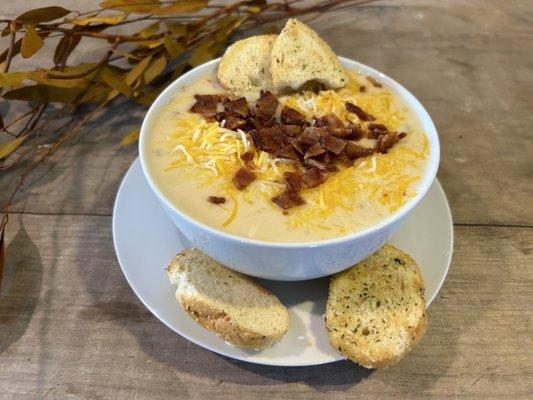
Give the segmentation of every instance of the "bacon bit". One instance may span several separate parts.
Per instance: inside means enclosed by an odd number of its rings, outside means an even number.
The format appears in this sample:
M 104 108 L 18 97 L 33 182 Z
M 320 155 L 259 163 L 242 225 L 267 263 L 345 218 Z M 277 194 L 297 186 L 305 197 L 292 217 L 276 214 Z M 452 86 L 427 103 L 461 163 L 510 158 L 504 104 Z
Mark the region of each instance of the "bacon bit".
M 326 149 L 321 146 L 321 145 L 317 143 L 309 148 L 305 154 L 304 157 L 304 159 L 315 157 L 322 154 L 326 152 Z
M 282 109 L 281 114 L 281 120 L 283 124 L 290 125 L 298 125 L 303 126 L 306 122 L 304 116 L 301 114 L 296 110 L 290 107 L 286 106 Z
M 382 86 L 381 82 L 377 81 L 376 79 L 371 76 L 367 76 L 366 78 L 374 87 L 381 88 Z
M 328 135 L 323 138 L 322 144 L 324 148 L 328 150 L 337 155 L 341 153 L 344 149 L 347 143 L 343 140 L 333 136 Z
M 253 153 L 250 151 L 246 151 L 248 152 L 243 153 L 240 157 L 243 161 L 246 167 L 252 170 L 255 169 L 255 165 L 253 161 Z
M 364 93 L 365 91 L 366 93 L 366 87 L 363 85 L 361 85 L 360 88 L 360 92 Z
M 230 100 L 228 99 L 224 101 L 225 110 L 234 112 L 244 118 L 248 117 L 249 114 L 248 105 L 247 101 L 245 97 L 241 97 L 235 100 Z
M 208 199 L 209 202 L 215 204 L 223 204 L 226 202 L 226 198 L 222 196 L 209 196 Z
M 364 147 L 348 141 L 345 150 L 346 154 L 348 158 L 353 160 L 359 158 L 368 156 L 372 154 L 373 153 L 373 149 Z
M 346 152 L 344 149 L 338 156 L 337 154 L 337 159 L 348 167 L 353 165 L 354 161 L 348 157 Z
M 326 176 L 317 168 L 312 168 L 303 173 L 301 177 L 303 185 L 306 188 L 310 188 L 318 186 L 326 180 Z
M 290 159 L 296 161 L 300 161 L 300 156 L 292 145 L 287 145 L 281 149 L 280 150 L 277 154 L 279 156 L 283 158 Z
M 326 134 L 326 130 L 324 128 L 310 127 L 306 127 L 301 135 L 297 139 L 300 144 L 310 147 L 318 143 L 323 135 Z
M 232 130 L 236 130 L 236 129 L 240 128 L 246 124 L 246 120 L 243 119 L 239 117 L 237 113 L 231 112 L 225 112 L 227 113 L 222 113 L 224 114 L 224 118 L 226 121 L 224 127 L 224 128 Z
M 367 113 L 361 108 L 354 104 L 350 102 L 345 102 L 346 111 L 356 114 L 359 118 L 360 119 L 364 121 L 371 121 L 375 120 L 375 117 Z
M 385 135 L 380 136 L 376 144 L 376 151 L 385 154 L 387 153 L 389 149 L 393 147 L 401 138 L 405 137 L 405 133 L 392 132 Z
M 385 125 L 377 123 L 369 123 L 367 127 L 370 131 L 369 137 L 373 138 L 377 138 L 376 139 L 380 136 L 387 134 L 389 131 L 387 127 Z
M 285 191 L 273 197 L 271 200 L 282 209 L 286 210 L 290 208 L 305 204 L 305 200 L 296 193 L 294 192 Z
M 255 144 L 259 149 L 270 153 L 277 153 L 283 147 L 288 144 L 288 141 L 282 130 L 280 126 L 274 125 L 276 126 L 261 128 L 251 133 Z
M 249 169 L 245 167 L 241 167 L 235 174 L 233 178 L 233 181 L 236 186 L 237 190 L 243 190 L 252 182 L 256 179 L 256 175 Z
M 287 136 L 291 137 L 295 137 L 302 133 L 302 126 L 296 125 L 281 125 L 281 127 L 283 131 Z
M 218 105 L 225 97 L 218 95 L 202 95 L 196 94 L 195 97 L 196 101 L 190 109 L 191 112 L 202 114 L 205 117 L 209 118 L 213 117 L 217 114 L 218 110 Z
M 302 180 L 299 174 L 292 172 L 285 172 L 284 175 L 284 180 L 287 192 L 298 192 L 302 189 L 303 185 Z
M 317 160 L 313 158 L 307 158 L 309 159 L 305 159 L 304 162 L 307 166 L 316 168 L 322 171 L 326 171 L 328 170 L 328 166 L 327 164 Z
M 261 91 L 259 99 L 256 102 L 257 109 L 259 113 L 259 115 L 262 119 L 267 120 L 271 119 L 275 116 L 278 106 L 279 102 L 277 98 L 269 91 Z
M 336 115 L 332 113 L 329 113 L 325 115 L 316 120 L 314 126 L 319 127 L 327 127 L 333 129 L 345 128 L 342 122 Z

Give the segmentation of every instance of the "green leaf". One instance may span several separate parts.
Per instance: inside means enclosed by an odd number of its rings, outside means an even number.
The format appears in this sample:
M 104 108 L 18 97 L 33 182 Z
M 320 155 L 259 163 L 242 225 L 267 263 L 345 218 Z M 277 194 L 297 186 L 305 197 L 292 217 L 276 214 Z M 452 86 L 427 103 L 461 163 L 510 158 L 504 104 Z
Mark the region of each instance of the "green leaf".
M 8 156 L 16 150 L 24 141 L 27 137 L 26 135 L 25 135 L 0 144 L 0 159 L 4 158 Z
M 164 35 L 164 41 L 165 47 L 168 53 L 171 58 L 175 58 L 182 54 L 184 50 L 183 46 L 174 39 L 171 35 L 167 33 L 167 34 Z
M 204 9 L 207 5 L 208 1 L 204 0 L 184 0 L 182 1 L 174 2 L 174 4 L 170 6 L 158 8 L 152 11 L 154 15 L 164 15 L 182 13 L 189 13 L 198 11 Z
M 114 9 L 127 12 L 148 13 L 153 10 L 160 7 L 161 3 L 157 0 L 107 0 L 100 3 L 100 7 L 107 9 Z
M 137 128 L 130 132 L 122 138 L 121 143 L 122 146 L 126 146 L 135 142 L 139 139 L 140 134 L 140 130 Z
M 87 17 L 68 20 L 67 22 L 75 25 L 86 26 L 92 22 L 113 25 L 117 23 L 121 22 L 126 18 L 126 14 L 122 13 L 117 13 L 109 15 L 95 15 Z
M 159 75 L 164 69 L 166 65 L 166 58 L 163 56 L 161 56 L 152 63 L 146 70 L 144 74 L 144 80 L 145 84 L 149 83 Z
M 33 101 L 41 103 L 51 102 L 68 103 L 73 103 L 80 94 L 82 94 L 84 90 L 80 88 L 65 88 L 50 86 L 42 84 L 36 84 L 38 85 L 26 86 L 12 90 L 3 94 L 2 97 L 8 100 L 14 100 Z
M 18 16 L 16 19 L 18 21 L 35 24 L 36 23 L 46 22 L 55 20 L 64 16 L 72 12 L 71 11 L 59 6 L 52 6 L 50 7 L 38 8 L 24 13 Z
M 145 70 L 149 64 L 152 58 L 152 56 L 148 56 L 135 65 L 127 74 L 126 77 L 126 83 L 129 87 L 130 86 L 140 77 Z
M 22 42 L 21 51 L 21 55 L 25 58 L 29 58 L 34 54 L 44 45 L 44 41 L 42 39 L 37 33 L 33 25 L 29 24 L 25 26 L 27 26 L 27 31 L 23 38 Z

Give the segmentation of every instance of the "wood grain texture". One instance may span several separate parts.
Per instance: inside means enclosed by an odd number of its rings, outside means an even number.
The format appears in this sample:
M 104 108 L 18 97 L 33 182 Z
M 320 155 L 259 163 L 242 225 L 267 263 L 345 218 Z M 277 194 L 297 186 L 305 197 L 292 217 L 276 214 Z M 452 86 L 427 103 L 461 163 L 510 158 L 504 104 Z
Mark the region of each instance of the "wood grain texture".
M 438 128 L 442 145 L 442 158 L 439 175 L 451 202 L 456 223 L 533 225 L 533 129 L 533 99 L 530 92 L 533 85 L 533 6 L 528 2 L 494 0 L 464 2 L 450 1 L 429 1 L 379 1 L 370 5 L 325 15 L 310 22 L 338 53 L 370 65 L 398 80 L 414 93 L 428 109 Z M 100 119 L 84 131 L 84 136 L 70 143 L 36 173 L 17 199 L 13 211 L 37 213 L 58 213 L 111 214 L 114 192 L 124 172 L 136 155 L 135 144 L 123 149 L 119 144 L 121 137 L 140 123 L 145 111 L 131 102 L 112 108 Z M 94 41 L 84 41 L 75 57 L 86 60 L 89 54 L 97 55 Z M 4 187 L 16 174 L 14 170 L 11 175 L 0 177 L 0 187 Z M 0 191 L 0 201 L 8 195 L 5 191 Z M 13 2 L 12 6 L 18 12 L 20 6 Z
M 438 127 L 442 146 L 442 160 L 439 175 L 451 203 L 456 224 L 455 251 L 449 277 L 429 311 L 429 330 L 419 346 L 397 366 L 373 373 L 346 362 L 306 368 L 284 368 L 252 365 L 219 356 L 184 340 L 164 326 L 140 303 L 125 281 L 115 257 L 111 235 L 111 215 L 114 197 L 121 178 L 138 153 L 134 145 L 122 149 L 119 139 L 141 121 L 144 111 L 129 102 L 112 108 L 35 173 L 16 200 L 6 238 L 8 244 L 6 274 L 0 290 L 0 399 L 10 399 L 265 399 L 308 398 L 423 399 L 428 398 L 533 399 L 533 337 L 531 300 L 533 292 L 533 97 L 533 4 L 528 1 L 384 1 L 319 17 L 310 23 L 339 53 L 380 69 L 406 86 L 424 103 Z M 74 57 L 87 61 L 96 54 L 98 44 L 85 38 Z M 26 10 L 26 3 L 10 2 L 2 5 L 2 16 L 15 16 Z M 54 2 L 74 9 L 93 8 L 93 2 L 68 1 Z M 4 189 L 17 173 L 0 175 L 0 201 L 8 195 Z M 30 7 L 49 5 L 43 0 L 37 0 Z
M 429 330 L 419 346 L 396 366 L 371 373 L 348 362 L 306 368 L 283 368 L 253 365 L 228 359 L 205 350 L 176 335 L 157 320 L 139 301 L 128 286 L 115 259 L 109 217 L 23 215 L 14 219 L 8 230 L 8 260 L 6 278 L 0 299 L 0 385 L 3 399 L 40 399 L 47 393 L 50 398 L 147 398 L 232 399 L 236 397 L 284 399 L 289 397 L 342 399 L 359 396 L 367 398 L 432 398 L 463 395 L 474 398 L 526 398 L 533 393 L 533 342 L 531 296 L 533 285 L 533 228 L 458 227 L 453 266 L 442 291 L 429 310 Z

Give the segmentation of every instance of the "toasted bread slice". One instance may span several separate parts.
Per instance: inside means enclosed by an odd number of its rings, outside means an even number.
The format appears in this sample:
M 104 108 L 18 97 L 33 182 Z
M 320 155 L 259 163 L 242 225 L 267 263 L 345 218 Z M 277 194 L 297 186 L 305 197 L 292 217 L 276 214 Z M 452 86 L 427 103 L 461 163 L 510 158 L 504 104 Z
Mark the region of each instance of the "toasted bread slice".
M 422 277 L 418 267 L 414 260 L 402 251 L 390 245 L 384 247 L 353 267 L 334 276 L 331 281 L 326 309 L 326 323 L 331 345 L 348 358 L 367 368 L 379 368 L 388 366 L 397 362 L 419 342 L 426 330 L 427 320 L 425 309 L 424 286 Z
M 239 347 L 258 349 L 266 348 L 282 337 L 287 331 L 289 324 L 289 315 L 287 310 L 273 294 L 246 276 L 225 267 L 195 248 L 179 252 L 171 261 L 167 268 L 167 273 L 171 282 L 178 285 L 175 295 L 181 305 L 190 315 L 194 320 L 204 327 L 215 332 L 229 343 Z
M 295 90 L 307 83 L 313 81 L 331 89 L 337 89 L 345 86 L 347 79 L 345 71 L 338 58 L 328 44 L 321 39 L 318 34 L 306 25 L 295 19 L 289 19 L 284 28 L 275 41 L 272 50 L 272 63 L 271 70 L 274 87 L 277 92 L 282 92 L 288 90 Z
M 271 73 L 270 69 L 271 63 L 271 49 L 277 35 L 261 35 L 247 38 L 236 42 L 227 49 L 219 64 L 217 75 L 219 83 L 226 89 L 234 93 L 243 93 L 255 91 L 271 89 L 272 85 Z

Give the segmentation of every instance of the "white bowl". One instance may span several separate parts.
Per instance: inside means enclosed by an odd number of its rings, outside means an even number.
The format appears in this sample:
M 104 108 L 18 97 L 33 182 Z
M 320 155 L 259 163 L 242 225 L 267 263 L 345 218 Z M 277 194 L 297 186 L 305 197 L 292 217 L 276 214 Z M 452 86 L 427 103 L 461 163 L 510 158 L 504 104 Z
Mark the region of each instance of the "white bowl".
M 192 218 L 178 209 L 163 193 L 154 182 L 146 160 L 146 141 L 152 121 L 170 101 L 180 88 L 195 81 L 204 74 L 213 72 L 217 67 L 220 59 L 213 60 L 197 67 L 182 76 L 166 88 L 152 104 L 142 124 L 139 145 L 140 158 L 143 172 L 150 186 L 169 217 L 178 228 L 196 247 L 221 263 L 237 271 L 256 277 L 275 280 L 304 280 L 317 278 L 333 274 L 349 267 L 365 258 L 382 246 L 399 227 L 409 214 L 426 194 L 436 176 L 440 154 L 439 142 L 436 129 L 428 113 L 416 98 L 400 84 L 383 74 L 367 66 L 345 58 L 340 58 L 345 67 L 377 78 L 398 95 L 416 116 L 428 138 L 430 151 L 428 163 L 416 196 L 410 199 L 394 213 L 375 225 L 359 232 L 333 239 L 311 242 L 289 243 L 278 243 L 250 239 L 226 233 L 206 225 Z

